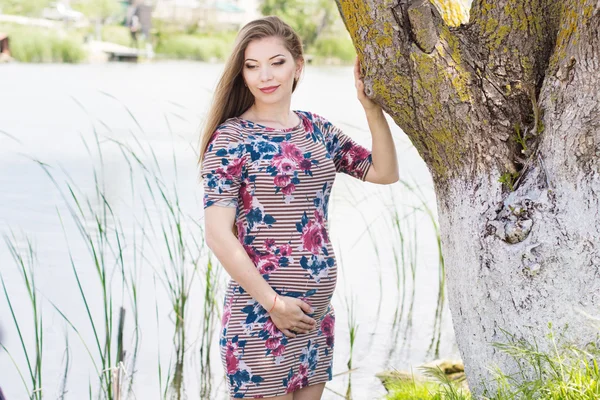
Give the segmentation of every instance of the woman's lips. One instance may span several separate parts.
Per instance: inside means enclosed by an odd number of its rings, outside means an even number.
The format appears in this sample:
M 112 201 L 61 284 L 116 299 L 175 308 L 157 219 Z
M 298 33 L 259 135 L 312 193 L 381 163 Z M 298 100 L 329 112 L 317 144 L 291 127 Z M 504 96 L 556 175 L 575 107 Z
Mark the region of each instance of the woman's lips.
M 275 86 L 273 87 L 261 88 L 260 90 L 265 93 L 272 93 L 276 90 L 277 90 L 279 86 Z

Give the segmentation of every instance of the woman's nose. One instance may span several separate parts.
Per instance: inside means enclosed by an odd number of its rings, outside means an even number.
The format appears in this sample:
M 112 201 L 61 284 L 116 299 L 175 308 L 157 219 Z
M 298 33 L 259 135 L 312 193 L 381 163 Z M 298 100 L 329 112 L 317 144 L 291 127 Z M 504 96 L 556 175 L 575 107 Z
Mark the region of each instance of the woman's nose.
M 260 76 L 261 80 L 266 81 L 270 80 L 272 76 L 271 70 L 269 67 L 265 67 L 261 69 Z

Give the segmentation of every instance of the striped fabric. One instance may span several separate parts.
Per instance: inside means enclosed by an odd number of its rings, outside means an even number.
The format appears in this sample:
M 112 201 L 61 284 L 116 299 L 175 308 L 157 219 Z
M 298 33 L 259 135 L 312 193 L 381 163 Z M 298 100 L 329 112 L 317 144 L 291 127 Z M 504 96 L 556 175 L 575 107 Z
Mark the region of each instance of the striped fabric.
M 337 171 L 364 181 L 372 160 L 371 152 L 358 144 L 324 118 L 309 112 L 295 111 L 301 122 L 294 128 L 274 129 L 239 118 L 230 118 L 217 128 L 207 149 L 202 170 L 204 193 L 204 209 L 213 205 L 236 208 L 236 222 L 239 240 L 256 267 L 274 290 L 282 296 L 300 298 L 314 307 L 314 314 L 310 314 L 318 323 L 311 332 L 288 339 L 273 323 L 267 311 L 258 303 L 234 280 L 230 280 L 226 291 L 220 338 L 221 357 L 226 374 L 231 398 L 265 398 L 282 395 L 313 384 L 332 380 L 335 314 L 331 301 L 336 284 L 337 268 L 334 251 L 328 234 L 328 202 Z

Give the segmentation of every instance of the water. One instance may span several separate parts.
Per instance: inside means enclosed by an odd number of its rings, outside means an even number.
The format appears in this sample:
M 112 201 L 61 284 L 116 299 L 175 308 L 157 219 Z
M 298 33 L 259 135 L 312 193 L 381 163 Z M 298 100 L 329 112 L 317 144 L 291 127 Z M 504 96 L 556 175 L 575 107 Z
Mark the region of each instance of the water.
M 165 373 L 171 363 L 174 317 L 162 277 L 167 256 L 162 239 L 136 253 L 133 240 L 140 235 L 144 213 L 159 226 L 166 219 L 164 207 L 158 209 L 144 191 L 141 174 L 130 175 L 129 167 L 114 140 L 130 145 L 152 148 L 165 179 L 178 192 L 181 209 L 201 225 L 202 216 L 202 193 L 197 181 L 196 154 L 197 130 L 223 65 L 189 62 L 164 62 L 149 64 L 59 65 L 1 65 L 3 83 L 0 92 L 0 231 L 4 234 L 15 232 L 19 249 L 25 247 L 25 235 L 33 241 L 37 257 L 35 275 L 44 323 L 43 383 L 45 398 L 57 398 L 65 360 L 66 336 L 70 350 L 67 400 L 87 398 L 88 385 L 97 388 L 97 376 L 84 343 L 97 361 L 94 337 L 70 262 L 70 255 L 102 336 L 102 298 L 95 268 L 62 196 L 36 160 L 47 163 L 63 190 L 66 179 L 75 183 L 80 198 L 95 198 L 93 167 L 101 164 L 105 198 L 122 225 L 126 267 L 137 274 L 141 334 L 134 390 L 137 398 L 159 399 L 158 357 Z M 352 390 L 354 399 L 379 399 L 386 393 L 374 374 L 385 369 L 403 369 L 433 359 L 427 352 L 432 339 L 439 278 L 437 247 L 431 223 L 423 211 L 416 214 L 418 253 L 412 329 L 406 340 L 394 337 L 392 322 L 399 296 L 392 250 L 398 246 L 389 216 L 392 205 L 405 215 L 418 201 L 399 184 L 384 186 L 364 183 L 344 175 L 337 175 L 330 206 L 330 230 L 341 271 L 333 301 L 336 312 L 336 344 L 334 356 L 334 375 L 341 373 L 328 383 L 323 399 L 341 398 L 332 391 L 345 394 L 348 381 L 349 333 L 346 301 L 354 296 L 358 328 L 353 357 Z M 308 66 L 293 99 L 292 108 L 321 113 L 364 146 L 372 147 L 367 122 L 356 96 L 351 67 L 324 68 Z M 198 342 L 204 299 L 202 278 L 194 281 L 189 300 L 185 384 L 188 399 L 198 398 L 200 376 Z M 31 355 L 34 341 L 31 314 L 23 280 L 4 243 L 0 243 L 0 269 Z M 403 179 L 419 183 L 431 208 L 436 211 L 429 171 L 400 129 L 392 124 Z M 4 343 L 29 383 L 23 352 L 4 295 L 0 295 L 0 315 Z M 25 388 L 7 353 L 0 352 L 0 383 L 9 399 L 26 398 Z M 122 292 L 118 267 L 111 277 L 115 307 L 127 308 L 125 349 L 132 348 L 132 314 L 128 292 Z M 211 352 L 212 398 L 225 398 L 225 386 L 215 332 Z M 446 358 L 458 357 L 449 311 L 445 305 L 439 356 Z M 62 310 L 79 332 L 81 339 L 52 306 Z M 94 128 L 102 149 L 102 159 L 96 150 Z M 220 279 L 221 285 L 228 279 L 224 270 Z M 189 226 L 191 236 L 201 234 Z M 148 154 L 142 158 L 149 163 L 153 157 Z M 93 228 L 94 220 L 86 220 L 86 225 Z M 216 298 L 221 303 L 222 291 Z

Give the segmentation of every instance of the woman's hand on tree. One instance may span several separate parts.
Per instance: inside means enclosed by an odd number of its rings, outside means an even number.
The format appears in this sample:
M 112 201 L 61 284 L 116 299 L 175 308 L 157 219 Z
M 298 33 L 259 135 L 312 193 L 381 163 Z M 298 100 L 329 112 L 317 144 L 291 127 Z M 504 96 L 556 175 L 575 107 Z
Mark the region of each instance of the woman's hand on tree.
M 369 98 L 364 91 L 365 86 L 360 76 L 360 61 L 358 55 L 355 61 L 354 68 L 355 86 L 357 90 L 357 95 L 358 99 L 361 103 L 365 111 L 376 110 L 380 108 L 380 106 Z

